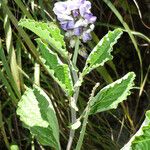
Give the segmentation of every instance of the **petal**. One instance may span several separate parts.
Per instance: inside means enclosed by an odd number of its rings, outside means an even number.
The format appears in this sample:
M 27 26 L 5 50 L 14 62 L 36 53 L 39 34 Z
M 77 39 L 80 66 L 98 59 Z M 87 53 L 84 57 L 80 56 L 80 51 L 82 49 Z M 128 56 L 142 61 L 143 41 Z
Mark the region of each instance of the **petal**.
M 72 10 L 68 9 L 69 4 L 68 6 L 68 1 L 64 2 L 59 2 L 55 3 L 53 10 L 56 15 L 59 16 L 61 14 L 71 15 L 71 11 Z
M 87 41 L 92 39 L 92 37 L 90 33 L 88 33 L 84 32 L 82 36 L 83 42 L 86 43 Z
M 96 21 L 97 17 L 95 15 L 94 17 L 92 13 L 85 13 L 84 16 L 84 18 L 88 20 L 89 23 L 94 23 Z
M 77 9 L 72 11 L 73 17 L 75 17 L 79 16 L 79 11 Z
M 67 28 L 68 29 L 73 29 L 75 24 L 74 25 L 74 21 L 68 21 Z
M 83 4 L 86 0 L 79 0 L 81 4 L 82 3 Z
M 87 1 L 86 1 L 82 4 L 81 4 L 80 8 L 79 8 L 81 16 L 83 17 L 85 13 L 90 13 L 91 6 L 91 2 Z
M 87 27 L 88 23 L 87 21 L 83 19 L 79 19 L 75 24 L 75 28 L 82 27 Z
M 62 23 L 61 26 L 62 29 L 66 31 L 67 31 L 67 23 Z
M 61 26 L 61 28 L 67 31 L 67 30 L 74 29 L 74 21 L 62 21 L 64 22 L 60 22 Z
M 74 31 L 74 35 L 78 36 L 82 34 L 83 30 L 80 26 L 79 28 L 75 28 Z
M 68 1 L 68 8 L 70 11 L 74 10 L 79 9 L 80 5 L 81 5 L 79 1 L 77 0 L 73 0 L 75 1 Z
M 85 6 L 87 10 L 91 9 L 91 2 L 89 1 L 84 1 L 84 6 Z
M 73 17 L 70 16 L 65 14 L 59 14 L 57 17 L 58 20 L 62 22 L 63 21 L 69 21 L 73 20 Z
M 67 10 L 67 6 L 65 2 L 58 2 L 56 3 L 55 4 L 53 10 L 56 15 L 60 13 L 65 12 Z
M 90 19 L 90 23 L 94 23 L 96 21 L 97 17 L 96 16 L 92 16 Z

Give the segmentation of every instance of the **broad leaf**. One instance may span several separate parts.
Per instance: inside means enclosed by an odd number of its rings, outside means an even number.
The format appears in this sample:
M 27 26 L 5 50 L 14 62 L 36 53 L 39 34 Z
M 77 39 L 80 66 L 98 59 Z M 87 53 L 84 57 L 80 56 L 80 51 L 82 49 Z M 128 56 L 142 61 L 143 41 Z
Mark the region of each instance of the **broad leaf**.
M 117 41 L 120 37 L 122 33 L 122 30 L 121 29 L 117 29 L 113 31 L 109 31 L 107 35 L 104 36 L 92 51 L 88 57 L 84 68 L 82 74 L 84 76 L 90 72 L 92 70 L 98 67 L 99 66 L 103 66 L 105 62 L 112 59 L 114 57 L 111 54 L 111 53 L 113 46 Z
M 50 146 L 54 148 L 59 150 L 60 149 L 59 138 L 59 130 L 58 123 L 54 108 L 53 107 L 51 101 L 44 91 L 40 88 L 36 86 L 32 89 L 28 88 L 22 97 L 18 104 L 17 114 L 20 116 L 20 119 L 30 131 L 34 136 L 41 144 L 46 146 Z
M 73 85 L 70 71 L 68 65 L 63 63 L 62 62 L 59 58 L 57 54 L 50 50 L 45 43 L 43 43 L 40 39 L 36 39 L 37 42 L 39 47 L 39 50 L 41 54 L 41 59 L 43 63 L 47 69 L 47 70 L 51 75 L 54 79 L 61 87 L 66 93 L 67 95 L 71 96 L 73 93 Z
M 118 104 L 124 100 L 126 100 L 127 97 L 130 93 L 130 89 L 132 88 L 134 79 L 135 79 L 135 74 L 132 72 L 130 72 L 120 79 L 112 83 L 105 87 L 92 99 L 91 103 L 90 114 L 94 114 L 100 112 L 102 112 L 108 110 L 117 108 Z
M 63 35 L 60 34 L 60 30 L 54 23 L 50 22 L 48 25 L 48 23 L 33 21 L 35 20 L 26 19 L 22 19 L 19 21 L 19 25 L 26 28 L 30 30 L 36 34 L 42 39 L 46 40 L 50 45 L 52 47 L 59 53 L 62 54 L 60 55 L 66 58 L 68 57 L 68 52 L 66 50 L 66 46 L 65 44 Z
M 146 113 L 146 117 L 143 123 L 140 128 L 136 133 L 130 140 L 121 150 L 150 150 L 150 111 L 147 111 Z

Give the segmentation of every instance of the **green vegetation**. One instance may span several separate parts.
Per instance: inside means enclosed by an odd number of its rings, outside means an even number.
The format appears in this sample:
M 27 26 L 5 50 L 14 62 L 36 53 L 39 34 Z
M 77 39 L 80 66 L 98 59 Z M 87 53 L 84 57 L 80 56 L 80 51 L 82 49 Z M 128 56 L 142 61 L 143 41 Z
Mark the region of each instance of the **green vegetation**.
M 23 150 L 31 149 L 32 150 L 40 149 L 45 150 L 53 149 L 59 150 L 82 149 L 119 150 L 149 150 L 150 140 L 150 76 L 150 54 L 149 47 L 150 41 L 148 33 L 150 29 L 148 25 L 150 21 L 148 12 L 150 7 L 147 0 L 140 2 L 134 0 L 129 2 L 126 0 L 90 0 L 92 4 L 92 12 L 97 18 L 94 31 L 92 33 L 92 40 L 84 44 L 79 38 L 75 38 L 75 49 L 69 46 L 69 40 L 65 36 L 65 32 L 60 27 L 53 11 L 54 1 L 50 0 L 0 0 L 0 34 L 0 132 L 0 149 Z

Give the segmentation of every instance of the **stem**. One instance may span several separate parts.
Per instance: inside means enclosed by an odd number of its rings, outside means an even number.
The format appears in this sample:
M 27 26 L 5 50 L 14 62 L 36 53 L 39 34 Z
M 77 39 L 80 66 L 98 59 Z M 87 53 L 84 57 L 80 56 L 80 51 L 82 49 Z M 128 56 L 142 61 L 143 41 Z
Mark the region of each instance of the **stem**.
M 76 40 L 75 49 L 72 62 L 73 62 L 73 65 L 76 66 L 77 59 L 78 55 L 79 48 L 79 44 L 80 42 L 78 37 Z M 70 129 L 70 133 L 68 142 L 66 150 L 70 150 L 72 145 L 73 139 L 75 134 L 75 130 Z M 74 124 L 76 121 L 76 111 L 72 106 L 71 108 L 71 124 Z M 79 93 L 80 87 L 76 87 L 75 90 L 75 92 L 73 96 L 73 100 L 75 105 L 76 105 Z M 75 71 L 71 69 L 72 71 L 73 79 L 75 84 L 78 80 L 78 76 L 76 72 L 77 71 Z
M 70 150 L 72 145 L 73 139 L 75 134 L 75 130 L 71 129 L 70 128 L 70 133 L 68 142 L 66 150 Z M 75 109 L 71 107 L 71 124 L 74 124 L 76 121 L 76 110 Z M 74 91 L 76 91 L 73 97 L 74 99 L 74 103 L 76 104 L 78 98 L 79 92 L 79 87 Z
M 73 64 L 74 65 L 76 66 L 76 65 L 78 54 L 80 41 L 78 37 L 76 40 L 75 49 L 73 57 L 73 62 L 72 60 Z
M 97 83 L 94 87 L 92 91 L 91 95 L 89 99 L 89 101 L 85 110 L 86 110 L 83 122 L 82 128 L 80 134 L 79 139 L 77 143 L 76 149 L 74 150 L 80 150 L 82 145 L 85 133 L 87 122 L 88 124 L 88 117 L 90 112 L 90 108 L 91 102 L 94 96 L 96 89 L 99 85 L 99 83 Z
M 85 115 L 82 127 L 81 131 L 83 131 L 79 133 L 81 133 L 79 139 L 75 150 L 80 150 L 81 148 L 81 147 L 85 133 L 87 123 L 89 114 L 89 111 L 87 110 Z

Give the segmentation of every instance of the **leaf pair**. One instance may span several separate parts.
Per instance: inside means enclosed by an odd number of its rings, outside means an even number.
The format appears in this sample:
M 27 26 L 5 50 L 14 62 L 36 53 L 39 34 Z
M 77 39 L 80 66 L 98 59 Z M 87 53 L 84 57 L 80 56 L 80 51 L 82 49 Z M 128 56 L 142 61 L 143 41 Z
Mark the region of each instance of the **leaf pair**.
M 74 90 L 73 88 L 73 84 L 69 67 L 68 66 L 68 65 L 63 63 L 58 56 L 58 54 L 54 52 L 50 49 L 46 43 L 47 43 L 63 57 L 68 59 L 68 53 L 66 49 L 66 45 L 65 44 L 63 35 L 60 34 L 60 29 L 53 23 L 52 22 L 48 24 L 43 22 L 37 22 L 33 20 L 27 19 L 23 19 L 19 21 L 19 25 L 23 27 L 25 27 L 33 32 L 38 35 L 41 39 L 38 39 L 36 40 L 38 45 L 41 56 L 40 58 L 48 72 L 53 78 L 60 86 L 65 92 L 67 96 L 72 96 Z M 42 40 L 46 41 L 45 44 Z
M 90 103 L 91 104 L 90 109 L 90 114 L 96 114 L 94 113 L 102 112 L 108 110 L 117 108 L 118 104 L 124 100 L 126 100 L 127 97 L 130 93 L 130 89 L 132 88 L 134 79 L 135 79 L 135 74 L 132 72 L 130 72 L 120 79 L 107 86 L 100 90 L 96 96 L 94 97 L 93 98 Z M 91 71 L 96 68 L 100 66 L 103 66 L 105 62 L 112 59 L 113 57 L 111 54 L 112 49 L 114 45 L 120 37 L 122 33 L 122 30 L 120 29 L 116 29 L 113 31 L 109 31 L 108 34 L 103 37 L 90 54 L 88 58 L 87 59 L 86 64 L 84 68 L 82 73 L 82 77 L 83 77 Z
M 48 48 L 47 44 L 43 43 L 42 41 L 38 39 L 37 42 L 40 49 L 40 51 L 42 55 L 41 57 L 44 64 L 48 71 L 54 79 L 60 86 L 65 92 L 68 96 L 71 96 L 74 90 L 70 71 L 68 65 L 62 63 L 57 54 L 53 52 Z M 81 75 L 81 81 L 79 81 L 79 85 L 81 85 L 84 76 L 94 69 L 100 66 L 103 66 L 105 62 L 112 59 L 113 57 L 111 53 L 113 46 L 117 41 L 120 37 L 122 33 L 122 29 L 116 29 L 116 30 L 108 32 L 108 34 L 102 38 L 98 44 L 97 44 L 88 57 L 85 66 Z M 60 29 L 53 23 L 49 23 L 49 25 L 46 23 L 41 22 L 37 22 L 33 20 L 27 19 L 22 19 L 18 24 L 24 27 L 25 27 L 30 30 L 36 34 L 42 39 L 48 42 L 52 48 L 53 47 L 59 54 L 65 58 L 66 58 L 68 54 L 64 40 L 63 41 L 64 37 L 60 34 Z

